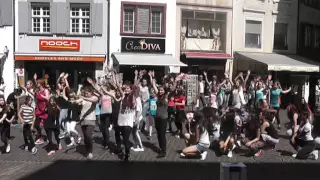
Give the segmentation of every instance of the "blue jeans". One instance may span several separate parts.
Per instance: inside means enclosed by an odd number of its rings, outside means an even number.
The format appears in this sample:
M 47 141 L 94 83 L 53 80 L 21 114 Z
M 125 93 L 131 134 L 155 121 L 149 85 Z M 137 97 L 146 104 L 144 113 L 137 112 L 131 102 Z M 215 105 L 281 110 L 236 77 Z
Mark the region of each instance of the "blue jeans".
M 68 109 L 61 109 L 60 112 L 59 118 L 60 130 L 60 134 L 64 132 L 66 130 L 65 126 L 66 120 L 67 122 L 68 113 Z

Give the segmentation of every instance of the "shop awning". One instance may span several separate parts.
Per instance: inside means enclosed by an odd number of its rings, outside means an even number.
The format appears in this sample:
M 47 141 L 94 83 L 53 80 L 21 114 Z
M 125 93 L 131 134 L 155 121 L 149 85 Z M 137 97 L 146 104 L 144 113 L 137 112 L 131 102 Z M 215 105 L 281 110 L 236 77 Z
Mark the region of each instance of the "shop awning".
M 274 53 L 266 53 L 246 52 L 236 52 L 236 56 L 239 55 L 241 57 L 237 58 L 238 64 L 243 64 L 247 62 L 241 62 L 244 61 L 255 61 L 260 63 L 267 67 L 267 70 L 272 71 L 282 71 L 303 72 L 319 72 L 319 63 L 317 63 L 303 57 L 296 55 L 285 55 Z
M 186 58 L 204 59 L 232 59 L 232 56 L 230 54 L 222 53 L 213 53 L 197 52 L 184 52 L 184 53 L 186 56 Z
M 188 66 L 177 59 L 172 56 L 173 55 L 159 54 L 152 54 L 134 53 L 113 53 L 111 57 L 119 63 L 119 65 L 131 65 L 150 66 Z
M 48 53 L 49 54 L 32 53 L 34 54 L 24 53 L 15 53 L 14 58 L 17 61 L 70 61 L 89 62 L 104 62 L 107 55 L 103 54 L 58 54 L 59 53 L 54 54 Z

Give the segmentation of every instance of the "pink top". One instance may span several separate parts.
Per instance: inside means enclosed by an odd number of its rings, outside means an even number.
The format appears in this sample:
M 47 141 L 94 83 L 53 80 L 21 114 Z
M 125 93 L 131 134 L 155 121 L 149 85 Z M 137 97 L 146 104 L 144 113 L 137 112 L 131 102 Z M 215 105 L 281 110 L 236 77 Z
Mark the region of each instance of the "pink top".
M 35 97 L 36 99 L 36 107 L 35 114 L 36 112 L 36 117 L 38 117 L 42 119 L 46 119 L 48 118 L 47 105 L 47 101 L 41 96 L 45 96 L 45 91 L 47 89 L 43 89 L 45 90 L 40 91 L 38 93 L 37 92 Z

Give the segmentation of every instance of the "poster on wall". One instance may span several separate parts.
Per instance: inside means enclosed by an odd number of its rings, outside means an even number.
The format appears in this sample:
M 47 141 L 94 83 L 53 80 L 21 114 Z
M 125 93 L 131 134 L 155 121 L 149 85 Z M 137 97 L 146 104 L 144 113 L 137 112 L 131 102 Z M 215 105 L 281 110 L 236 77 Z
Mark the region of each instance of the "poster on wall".
M 187 75 L 184 81 L 183 80 L 183 85 L 185 90 L 186 102 L 189 110 L 193 110 L 196 104 L 196 101 L 198 93 L 198 75 Z

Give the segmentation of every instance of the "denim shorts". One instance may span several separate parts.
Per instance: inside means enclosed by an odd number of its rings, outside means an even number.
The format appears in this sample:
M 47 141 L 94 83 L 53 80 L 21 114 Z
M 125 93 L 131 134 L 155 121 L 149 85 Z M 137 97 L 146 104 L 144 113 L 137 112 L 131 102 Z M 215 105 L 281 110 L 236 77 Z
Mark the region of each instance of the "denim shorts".
M 205 151 L 207 151 L 208 147 L 205 147 L 205 146 L 201 144 L 197 144 L 196 147 L 197 151 L 201 154 Z

